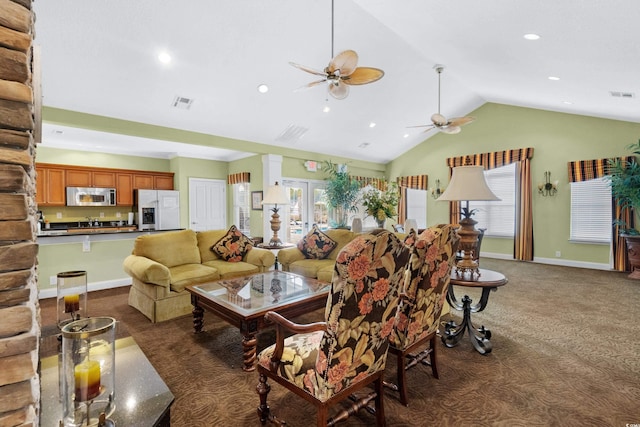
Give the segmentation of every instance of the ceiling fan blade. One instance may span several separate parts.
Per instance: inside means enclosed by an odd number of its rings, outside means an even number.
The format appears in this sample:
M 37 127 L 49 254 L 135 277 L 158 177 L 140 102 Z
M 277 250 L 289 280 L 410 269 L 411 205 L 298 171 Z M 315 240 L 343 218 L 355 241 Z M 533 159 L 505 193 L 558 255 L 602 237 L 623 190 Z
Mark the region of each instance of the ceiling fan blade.
M 292 62 L 289 62 L 290 65 L 304 71 L 315 75 L 322 76 L 326 76 L 326 72 L 318 71 L 308 67 Z
M 334 74 L 338 69 L 340 72 L 340 76 L 347 76 L 353 73 L 356 69 L 358 60 L 358 56 L 356 52 L 352 50 L 347 50 L 342 52 L 337 55 L 330 61 L 328 66 L 326 70 L 329 74 Z
M 431 119 L 434 124 L 435 125 L 439 127 L 442 126 L 446 126 L 448 122 L 446 118 L 442 115 L 438 113 L 436 113 L 431 116 Z
M 472 122 L 475 120 L 475 117 L 465 116 L 467 117 L 459 117 L 451 119 L 449 123 L 449 126 L 462 126 Z
M 358 67 L 349 75 L 345 77 L 341 77 L 344 83 L 351 85 L 361 85 L 371 83 L 376 81 L 380 79 L 384 76 L 384 71 L 376 68 L 366 67 Z
M 340 100 L 344 99 L 348 96 L 349 92 L 349 88 L 348 86 L 343 84 L 339 81 L 337 83 L 329 85 L 329 94 L 336 99 Z
M 444 133 L 451 134 L 455 134 L 460 133 L 461 129 L 461 127 L 459 126 L 445 126 L 447 127 L 443 127 L 439 128 L 440 131 Z
M 326 83 L 326 81 L 328 80 L 325 79 L 321 80 L 315 81 L 303 86 L 299 87 L 298 88 L 293 91 L 295 92 L 300 92 L 316 86 L 322 84 Z

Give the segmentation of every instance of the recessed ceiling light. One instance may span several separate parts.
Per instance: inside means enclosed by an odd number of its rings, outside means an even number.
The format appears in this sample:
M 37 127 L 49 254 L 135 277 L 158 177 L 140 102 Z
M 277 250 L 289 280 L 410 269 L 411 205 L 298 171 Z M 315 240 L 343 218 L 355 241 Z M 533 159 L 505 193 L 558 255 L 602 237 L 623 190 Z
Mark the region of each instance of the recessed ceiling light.
M 573 102 L 569 101 L 562 101 L 563 104 L 569 105 L 573 105 Z
M 331 110 L 329 106 L 324 106 L 322 111 L 325 113 L 331 112 L 329 111 Z
M 268 91 L 269 89 L 267 85 L 265 84 L 260 84 L 257 88 L 258 92 L 263 93 L 269 92 Z
M 548 79 L 554 81 L 559 81 L 560 79 L 559 77 L 553 76 L 549 76 Z
M 168 64 L 170 63 L 172 58 L 171 57 L 168 53 L 163 51 L 158 56 L 158 60 L 164 64 Z
M 408 138 L 409 136 L 409 134 L 404 134 L 403 136 L 404 138 Z
M 376 126 L 376 123 L 374 122 L 370 122 L 369 127 L 372 128 Z
M 532 33 L 528 33 L 523 36 L 526 40 L 536 40 L 540 39 L 540 36 L 536 34 Z

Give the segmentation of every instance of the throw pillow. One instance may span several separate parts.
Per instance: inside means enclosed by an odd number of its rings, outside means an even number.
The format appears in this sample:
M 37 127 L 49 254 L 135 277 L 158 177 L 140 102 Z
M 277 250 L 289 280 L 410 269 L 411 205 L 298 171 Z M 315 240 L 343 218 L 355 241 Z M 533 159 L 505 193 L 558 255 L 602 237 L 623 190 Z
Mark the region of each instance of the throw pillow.
M 300 251 L 304 254 L 306 258 L 313 259 L 325 259 L 337 245 L 337 242 L 333 240 L 319 229 L 315 223 L 311 230 L 303 239 L 299 241 L 297 246 Z
M 225 236 L 216 242 L 211 248 L 214 253 L 224 260 L 230 262 L 240 262 L 246 254 L 253 246 L 252 240 L 250 239 L 237 229 L 235 225 L 232 225 Z

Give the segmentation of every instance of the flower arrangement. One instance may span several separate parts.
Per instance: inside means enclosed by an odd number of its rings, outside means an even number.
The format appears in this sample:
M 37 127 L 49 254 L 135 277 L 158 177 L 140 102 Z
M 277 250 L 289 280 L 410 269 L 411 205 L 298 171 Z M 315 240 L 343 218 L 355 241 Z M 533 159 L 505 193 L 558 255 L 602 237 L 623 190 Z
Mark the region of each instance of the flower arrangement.
M 387 218 L 391 218 L 397 215 L 396 207 L 398 206 L 399 198 L 399 191 L 396 183 L 388 183 L 385 191 L 381 191 L 375 188 L 370 188 L 362 194 L 362 204 L 366 211 L 366 213 L 380 223 L 384 222 Z

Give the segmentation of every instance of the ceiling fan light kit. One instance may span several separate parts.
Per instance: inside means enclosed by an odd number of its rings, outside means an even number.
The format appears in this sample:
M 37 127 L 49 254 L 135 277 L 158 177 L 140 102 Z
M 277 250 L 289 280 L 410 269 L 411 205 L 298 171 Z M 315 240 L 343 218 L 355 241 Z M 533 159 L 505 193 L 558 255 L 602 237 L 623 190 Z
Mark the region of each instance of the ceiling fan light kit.
M 349 86 L 354 85 L 362 85 L 375 82 L 383 77 L 384 73 L 381 69 L 369 67 L 357 67 L 358 60 L 358 56 L 356 52 L 352 50 L 345 50 L 334 56 L 333 36 L 334 20 L 334 1 L 332 0 L 331 7 L 331 54 L 332 58 L 324 71 L 318 71 L 313 69 L 290 61 L 289 64 L 295 67 L 311 74 L 323 77 L 323 79 L 309 83 L 304 87 L 309 88 L 326 82 L 331 96 L 336 99 L 345 99 L 349 93 Z
M 432 124 L 428 125 L 409 126 L 412 127 L 426 127 L 425 132 L 435 128 L 444 133 L 449 134 L 456 134 L 461 132 L 461 126 L 465 125 L 474 121 L 474 117 L 467 116 L 454 118 L 450 120 L 446 119 L 446 117 L 440 113 L 441 95 L 441 74 L 445 67 L 444 65 L 436 64 L 433 68 L 438 74 L 438 112 L 433 114 L 431 117 Z

